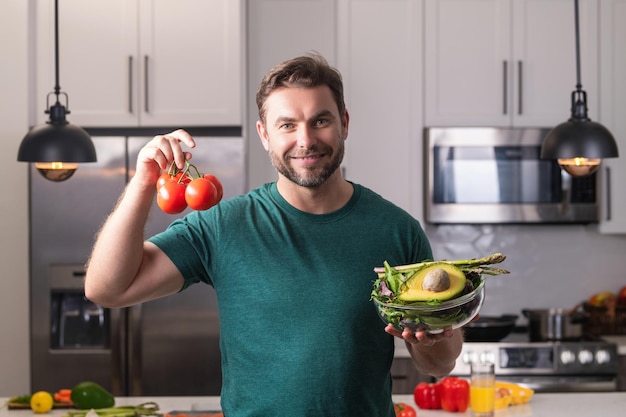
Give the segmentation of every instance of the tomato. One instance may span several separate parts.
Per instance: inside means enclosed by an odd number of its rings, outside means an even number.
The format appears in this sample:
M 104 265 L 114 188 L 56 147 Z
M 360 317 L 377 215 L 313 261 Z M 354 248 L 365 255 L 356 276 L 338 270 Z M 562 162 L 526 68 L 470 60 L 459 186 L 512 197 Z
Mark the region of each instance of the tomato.
M 173 163 L 168 171 L 159 176 L 156 183 L 157 195 L 157 203 L 161 210 L 170 214 L 176 214 L 181 212 L 188 206 L 194 210 L 205 210 L 217 204 L 223 198 L 223 187 L 218 178 L 210 174 L 202 175 L 196 167 L 188 163 L 184 170 L 178 170 Z M 194 176 L 191 169 L 196 172 Z
M 174 175 L 173 179 L 174 181 L 182 183 L 186 185 L 190 183 L 192 181 L 192 177 L 186 172 L 181 171 Z
M 212 182 L 215 187 L 217 191 L 217 199 L 218 203 L 222 199 L 223 195 L 223 186 L 221 182 L 216 176 L 210 174 L 206 174 L 202 177 Z
M 176 214 L 182 212 L 187 206 L 185 195 L 186 188 L 184 184 L 173 181 L 167 181 L 159 189 L 157 193 L 157 203 L 161 210 L 169 214 Z
M 156 184 L 157 191 L 167 182 L 172 181 L 173 177 L 168 173 L 164 173 L 159 176 L 159 177 Z
M 215 205 L 218 201 L 216 188 L 212 182 L 204 178 L 195 178 L 186 187 L 185 196 L 185 200 L 189 207 L 195 210 L 205 210 Z
M 401 402 L 399 403 L 394 403 L 394 409 L 396 417 L 416 417 L 416 413 L 415 409 L 407 404 L 405 403 Z

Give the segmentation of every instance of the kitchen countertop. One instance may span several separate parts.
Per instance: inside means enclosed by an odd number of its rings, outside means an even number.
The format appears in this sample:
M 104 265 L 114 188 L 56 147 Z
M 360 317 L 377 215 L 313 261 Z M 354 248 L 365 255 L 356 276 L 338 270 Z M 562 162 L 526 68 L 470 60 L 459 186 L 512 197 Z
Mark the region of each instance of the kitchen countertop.
M 608 342 L 616 344 L 617 346 L 618 351 L 618 355 L 622 356 L 626 355 L 626 335 L 607 335 L 605 336 L 600 336 L 600 337 Z
M 495 417 L 543 417 L 548 416 L 587 417 L 599 415 L 603 417 L 622 417 L 626 408 L 626 392 L 617 392 L 615 393 L 545 393 L 535 394 L 529 403 L 524 405 L 511 406 L 506 409 L 496 411 Z M 219 397 L 205 397 L 116 397 L 116 405 L 134 405 L 149 401 L 154 401 L 159 405 L 161 412 L 192 410 L 207 411 L 219 409 Z M 61 417 L 67 410 L 62 409 L 54 410 L 46 414 L 35 414 L 30 410 L 8 410 L 4 406 L 0 411 L 0 417 Z M 418 409 L 418 416 L 423 417 L 461 417 L 472 416 L 469 410 L 463 413 L 452 413 L 440 410 L 424 410 Z M 393 397 L 395 402 L 405 402 L 415 407 L 413 396 L 409 395 L 399 395 Z M 2 405 L 6 402 L 7 398 L 0 398 Z

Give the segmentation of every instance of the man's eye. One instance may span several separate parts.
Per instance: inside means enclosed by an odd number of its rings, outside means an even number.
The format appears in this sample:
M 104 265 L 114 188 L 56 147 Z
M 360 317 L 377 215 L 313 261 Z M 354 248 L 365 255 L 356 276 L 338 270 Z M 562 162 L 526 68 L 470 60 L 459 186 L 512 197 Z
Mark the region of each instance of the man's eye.
M 315 125 L 319 127 L 320 126 L 325 126 L 329 124 L 329 121 L 326 119 L 318 119 L 317 121 L 316 119 Z
M 291 123 L 285 123 L 279 126 L 280 131 L 281 130 L 288 130 L 293 128 L 293 124 Z

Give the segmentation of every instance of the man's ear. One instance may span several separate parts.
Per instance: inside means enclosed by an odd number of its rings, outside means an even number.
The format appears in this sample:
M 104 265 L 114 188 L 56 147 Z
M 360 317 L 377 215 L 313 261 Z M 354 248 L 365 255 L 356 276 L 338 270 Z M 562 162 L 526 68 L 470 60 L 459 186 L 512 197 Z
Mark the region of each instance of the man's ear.
M 348 135 L 349 119 L 350 119 L 349 114 L 347 110 L 345 110 L 343 120 L 342 129 L 343 127 L 342 137 L 344 141 L 347 139 Z
M 268 135 L 264 125 L 262 121 L 258 120 L 256 124 L 257 132 L 262 143 L 262 144 L 266 151 L 269 151 Z

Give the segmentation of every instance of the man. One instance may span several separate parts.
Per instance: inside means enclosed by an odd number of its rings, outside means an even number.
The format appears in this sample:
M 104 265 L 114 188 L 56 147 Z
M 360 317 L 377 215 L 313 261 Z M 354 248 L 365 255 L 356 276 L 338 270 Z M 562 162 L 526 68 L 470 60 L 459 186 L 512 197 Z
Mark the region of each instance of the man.
M 226 416 L 394 416 L 389 369 L 393 358 L 394 335 L 405 340 L 418 369 L 440 377 L 451 370 L 463 344 L 460 331 L 448 330 L 441 335 L 401 332 L 383 324 L 369 298 L 375 276 L 371 269 L 386 260 L 393 266 L 432 258 L 430 245 L 419 223 L 405 212 L 365 187 L 344 180 L 340 169 L 350 117 L 345 108 L 341 76 L 319 55 L 311 54 L 280 63 L 265 76 L 256 95 L 259 111 L 258 134 L 278 174 L 277 181 L 176 221 L 164 232 L 144 241 L 143 228 L 154 200 L 156 177 L 174 161 L 180 168 L 191 155 L 180 146 L 195 147 L 194 139 L 182 129 L 153 139 L 139 153 L 136 173 L 99 234 L 89 262 L 85 284 L 86 298 L 108 307 L 123 307 L 172 294 L 198 282 L 214 286 L 218 298 L 223 372 L 222 407 Z

